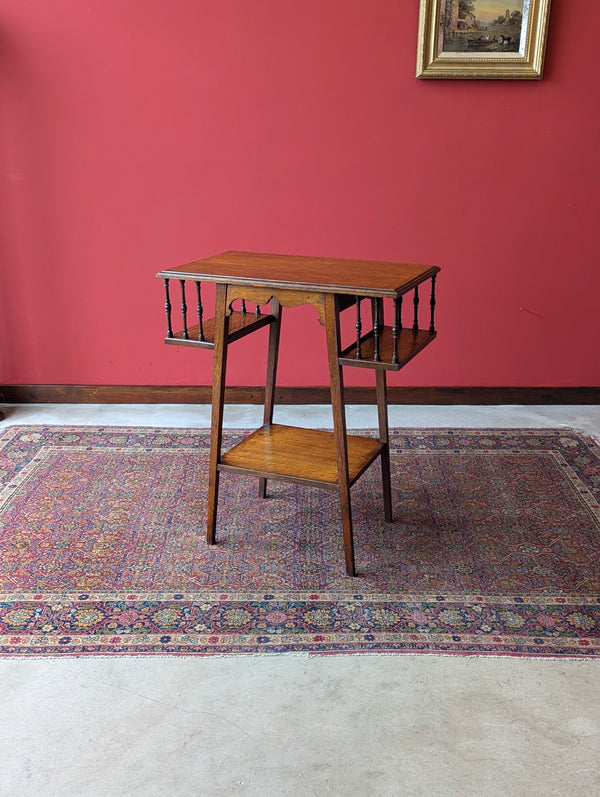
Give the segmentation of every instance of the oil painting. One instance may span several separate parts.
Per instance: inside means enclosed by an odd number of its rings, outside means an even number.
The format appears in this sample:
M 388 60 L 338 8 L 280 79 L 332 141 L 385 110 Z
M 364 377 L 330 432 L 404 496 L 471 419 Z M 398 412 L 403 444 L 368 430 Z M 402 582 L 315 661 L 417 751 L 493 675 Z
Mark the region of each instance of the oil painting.
M 455 78 L 542 78 L 550 0 L 421 0 L 417 70 L 417 77 Z
M 440 35 L 443 36 L 442 49 L 446 52 L 519 52 L 521 45 L 521 33 L 524 28 L 523 21 L 523 2 L 518 2 L 514 8 L 504 8 L 507 0 L 445 0 L 440 27 Z

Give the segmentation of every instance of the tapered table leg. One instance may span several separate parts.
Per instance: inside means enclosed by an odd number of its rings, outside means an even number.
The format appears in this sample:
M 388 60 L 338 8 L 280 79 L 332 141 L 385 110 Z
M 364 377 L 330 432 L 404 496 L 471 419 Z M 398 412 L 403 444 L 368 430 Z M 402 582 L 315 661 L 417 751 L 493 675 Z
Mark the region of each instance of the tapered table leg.
M 384 516 L 386 521 L 392 522 L 393 518 L 391 495 L 391 486 L 390 463 L 388 418 L 387 405 L 387 395 L 386 374 L 385 370 L 376 369 L 376 393 L 378 413 L 379 431 L 379 439 L 383 446 L 380 456 L 381 464 L 383 497 L 384 505 Z
M 347 437 L 342 366 L 339 364 L 340 338 L 339 315 L 336 295 L 327 293 L 324 298 L 325 317 L 332 407 L 336 448 L 338 483 L 343 532 L 346 569 L 347 575 L 356 576 L 355 565 L 352 518 L 348 464 Z
M 272 425 L 274 406 L 276 381 L 280 335 L 281 315 L 281 306 L 278 300 L 274 297 L 271 301 L 271 314 L 276 319 L 270 324 L 269 333 L 269 337 L 264 409 L 263 425 Z M 262 498 L 266 498 L 267 478 L 259 478 L 258 496 Z
M 227 341 L 229 320 L 227 313 L 227 284 L 217 284 L 216 291 L 213 374 L 210 453 L 209 464 L 209 484 L 207 514 L 207 544 L 214 544 L 216 540 L 216 527 L 219 481 L 219 472 L 217 468 L 221 454 L 223 417 L 227 352 L 228 345 Z

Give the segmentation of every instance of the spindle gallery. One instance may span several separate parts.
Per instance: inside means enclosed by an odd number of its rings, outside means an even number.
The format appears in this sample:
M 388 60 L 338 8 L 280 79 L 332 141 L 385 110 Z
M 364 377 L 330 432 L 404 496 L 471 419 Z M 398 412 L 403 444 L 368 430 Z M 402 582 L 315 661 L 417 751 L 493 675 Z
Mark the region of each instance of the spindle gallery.
M 366 297 L 355 296 L 351 304 L 345 296 L 340 302 L 340 312 L 355 306 L 356 317 L 355 324 L 356 338 L 353 343 L 340 351 L 340 363 L 347 366 L 378 368 L 396 371 L 400 369 L 436 337 L 434 316 L 436 300 L 435 296 L 436 274 L 430 277 L 429 319 L 426 327 L 420 327 L 419 314 L 420 297 L 418 284 L 412 290 L 413 317 L 409 327 L 403 326 L 402 311 L 404 293 L 393 299 L 393 324 L 386 326 L 384 322 L 384 302 L 382 298 L 370 298 L 370 323 L 364 335 L 363 306 Z M 179 280 L 181 291 L 180 315 L 181 331 L 173 333 L 173 311 L 170 299 L 170 278 L 164 278 L 166 299 L 165 304 L 167 327 L 165 342 L 170 344 L 198 346 L 214 349 L 214 319 L 208 320 L 206 333 L 203 324 L 204 309 L 202 301 L 202 280 L 188 278 Z M 229 342 L 236 340 L 266 325 L 273 323 L 273 317 L 268 313 L 263 314 L 258 304 L 253 312 L 248 314 L 245 299 L 233 301 L 229 313 Z M 185 285 L 189 283 L 194 284 L 196 295 L 196 312 L 197 322 L 188 327 L 188 304 Z

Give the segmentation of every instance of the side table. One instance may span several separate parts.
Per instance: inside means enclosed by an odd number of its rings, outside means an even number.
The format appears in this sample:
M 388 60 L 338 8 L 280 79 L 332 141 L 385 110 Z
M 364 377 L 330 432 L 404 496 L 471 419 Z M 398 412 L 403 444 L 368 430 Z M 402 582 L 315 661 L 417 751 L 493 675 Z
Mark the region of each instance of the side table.
M 378 457 L 381 463 L 384 518 L 392 522 L 386 372 L 399 370 L 435 338 L 436 276 L 440 269 L 435 266 L 240 252 L 228 252 L 161 272 L 157 275 L 164 280 L 167 323 L 166 343 L 212 349 L 214 354 L 207 532 L 207 544 L 215 544 L 220 472 L 226 472 L 258 476 L 260 496 L 265 497 L 268 478 L 304 484 L 339 493 L 347 575 L 356 576 L 350 488 Z M 273 424 L 282 307 L 291 307 L 309 304 L 318 310 L 320 323 L 325 327 L 334 428 L 333 432 Z M 222 452 L 222 433 L 226 367 L 229 344 L 268 325 L 269 331 L 263 426 L 226 452 Z M 379 427 L 377 438 L 346 434 L 343 370 L 344 366 L 374 369 Z M 215 317 L 205 320 L 202 292 L 203 282 L 216 283 Z M 181 329 L 173 333 L 173 307 L 170 284 L 174 281 L 179 284 Z M 353 309 L 352 339 L 343 346 L 341 314 Z M 191 288 L 196 305 L 194 324 L 188 320 L 189 292 Z M 420 304 L 428 304 L 428 323 L 422 327 L 419 323 Z M 384 305 L 392 303 L 393 324 L 384 324 Z M 410 317 L 408 326 L 403 319 L 403 301 L 408 293 Z M 421 302 L 422 283 L 429 283 L 427 302 Z M 370 306 L 369 324 L 363 311 L 365 303 Z M 250 302 L 256 310 L 247 309 Z

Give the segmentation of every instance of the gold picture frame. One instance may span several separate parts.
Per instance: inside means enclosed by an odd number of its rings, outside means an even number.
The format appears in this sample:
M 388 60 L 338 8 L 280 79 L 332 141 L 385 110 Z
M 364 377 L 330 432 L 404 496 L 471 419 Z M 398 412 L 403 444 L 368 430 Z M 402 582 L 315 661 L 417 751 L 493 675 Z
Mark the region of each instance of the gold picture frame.
M 420 10 L 416 77 L 421 78 L 480 79 L 541 79 L 543 70 L 550 0 L 420 0 Z

